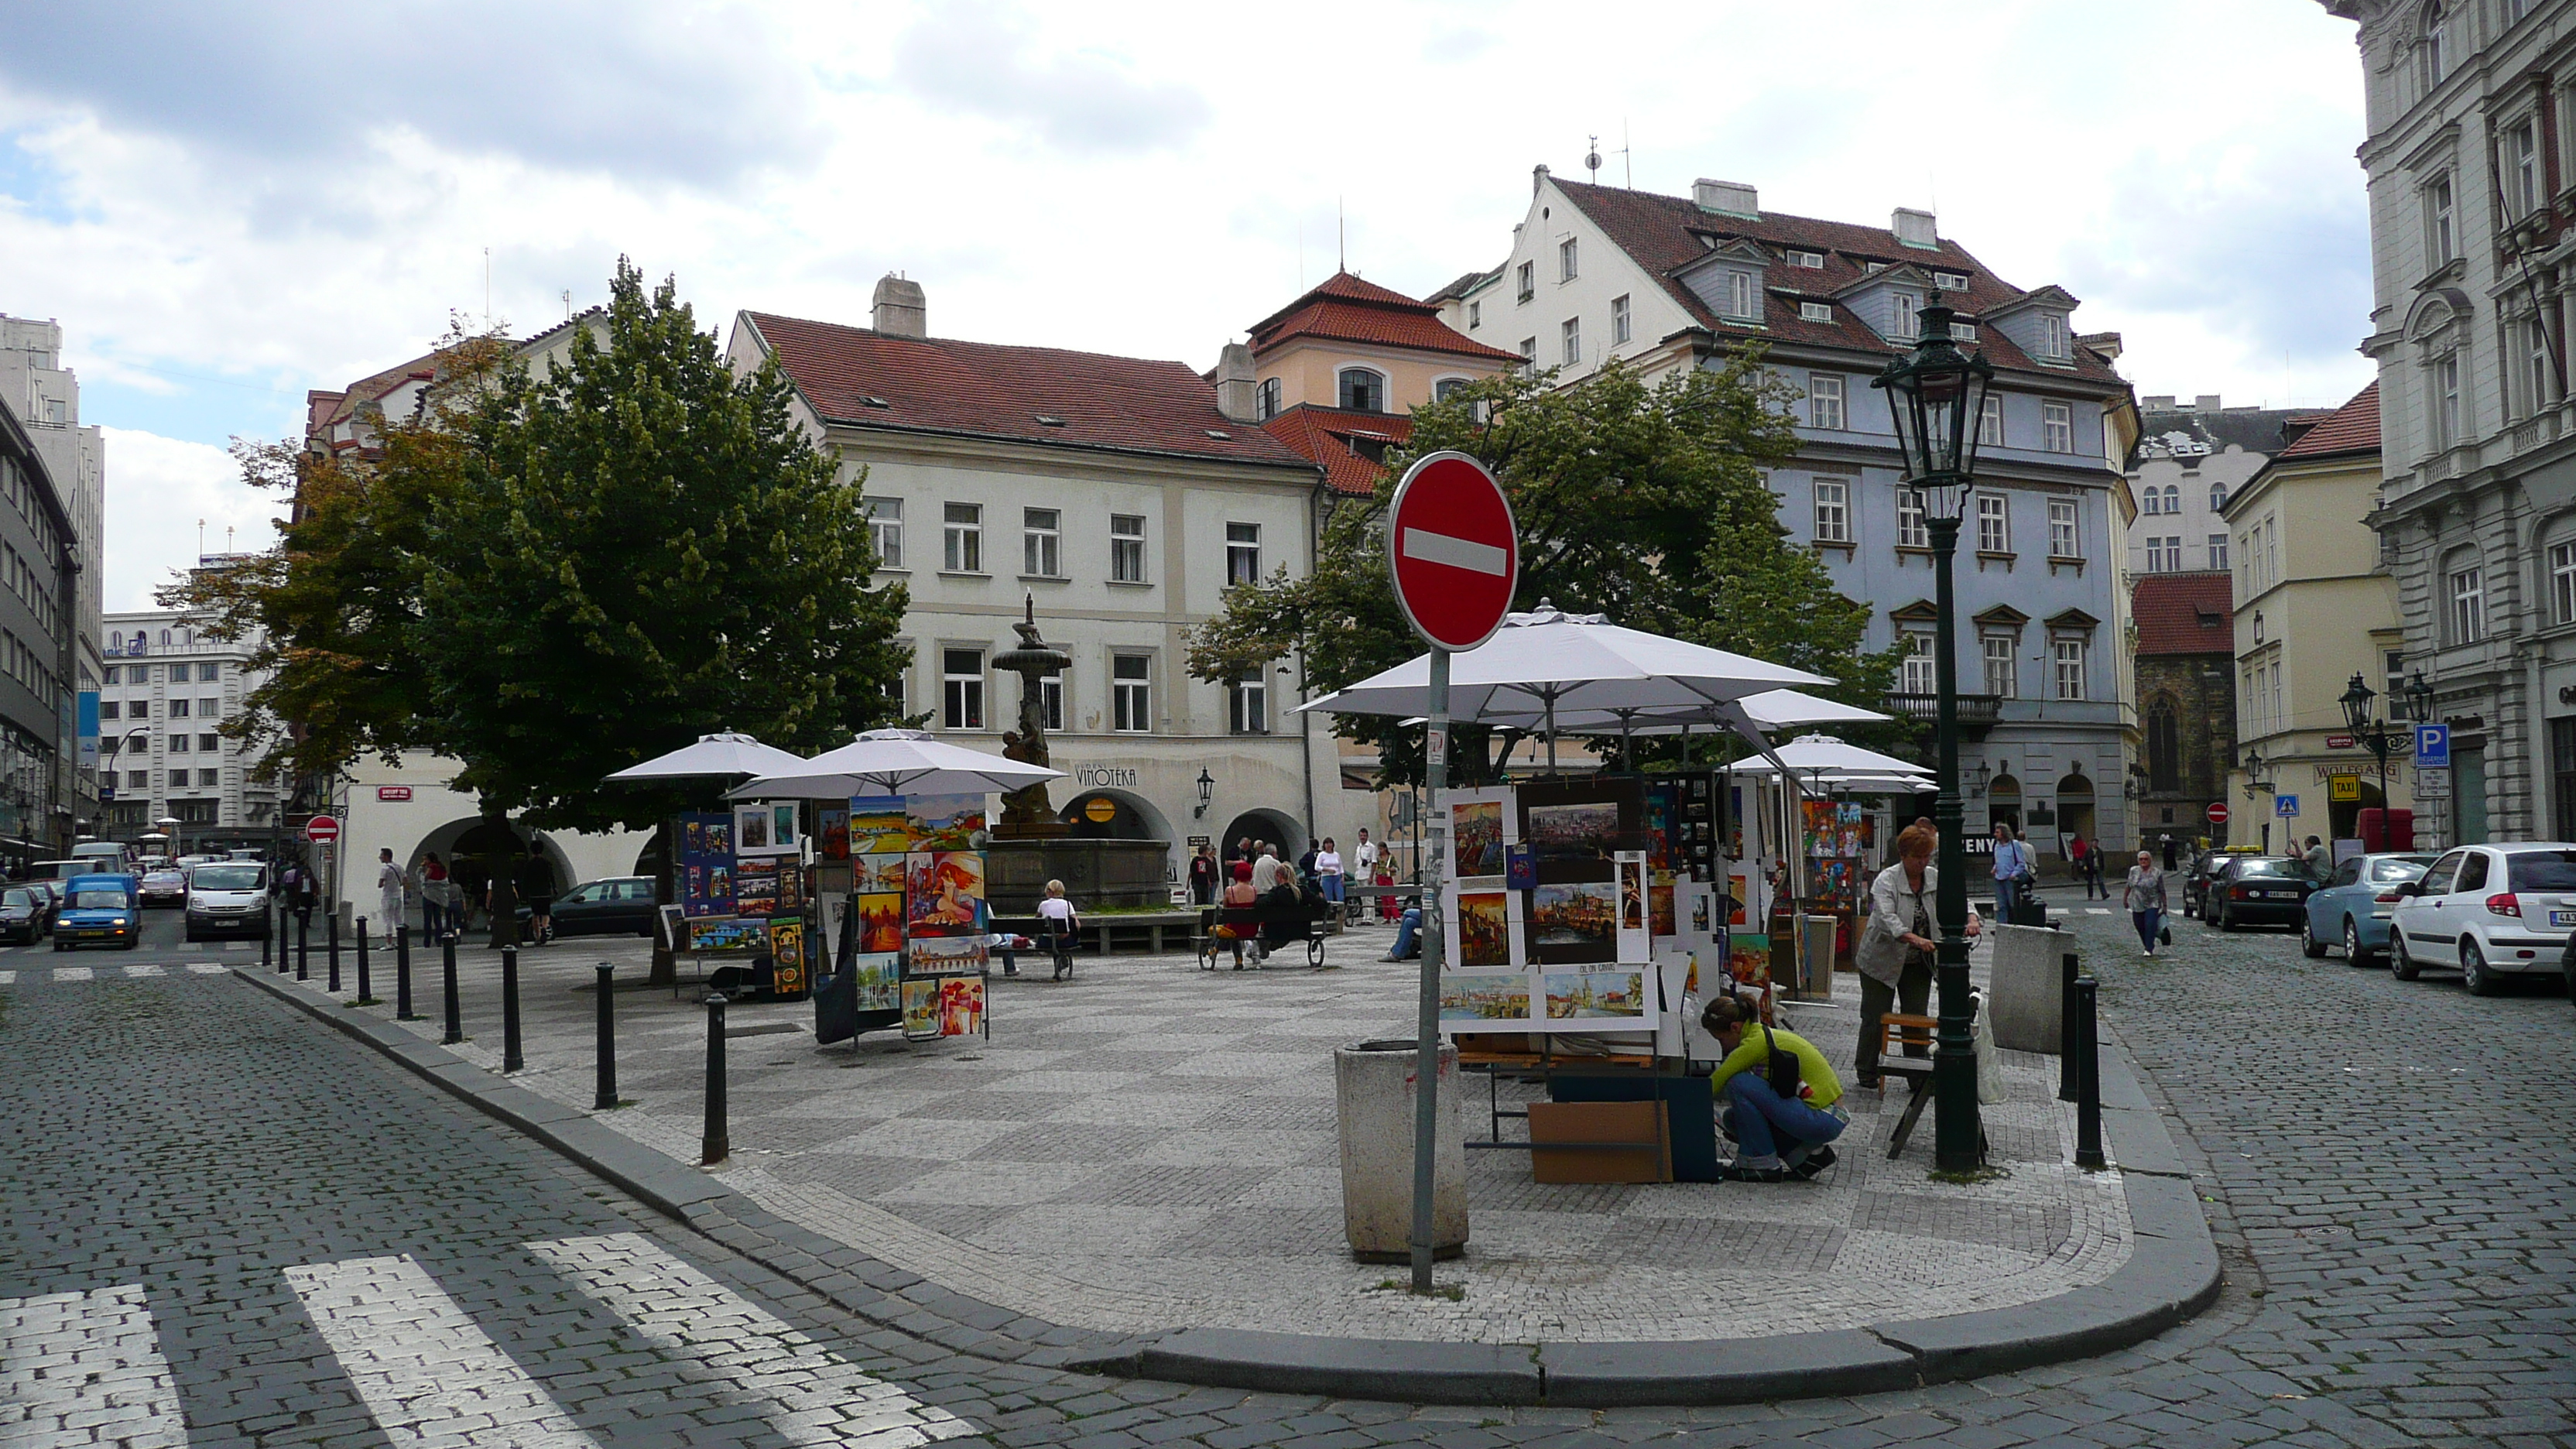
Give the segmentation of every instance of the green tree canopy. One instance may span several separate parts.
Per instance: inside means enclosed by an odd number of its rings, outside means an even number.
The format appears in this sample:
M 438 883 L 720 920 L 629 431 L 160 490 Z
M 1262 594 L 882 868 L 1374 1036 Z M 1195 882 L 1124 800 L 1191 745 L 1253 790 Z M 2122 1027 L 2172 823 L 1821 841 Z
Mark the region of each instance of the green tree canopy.
M 1683 369 L 1651 385 L 1615 362 L 1578 386 L 1558 388 L 1554 373 L 1490 377 L 1413 412 L 1410 442 L 1392 453 L 1375 496 L 1337 501 L 1324 526 L 1314 575 L 1232 588 L 1224 612 L 1192 637 L 1191 672 L 1206 681 L 1228 680 L 1299 647 L 1312 689 L 1333 690 L 1423 652 L 1395 604 L 1383 557 L 1383 519 L 1396 480 L 1413 458 L 1449 448 L 1480 458 L 1501 481 L 1513 507 L 1523 552 L 1515 608 L 1551 603 L 1570 612 L 1601 612 L 1617 623 L 1828 675 L 1841 682 L 1831 693 L 1855 703 L 1876 703 L 1893 671 L 1893 654 L 1862 654 L 1868 609 L 1838 594 L 1821 562 L 1786 539 L 1764 471 L 1793 459 L 1798 443 L 1784 408 L 1788 391 L 1748 353 L 1721 370 Z M 1388 784 L 1421 779 L 1421 731 L 1387 719 L 1335 717 L 1337 733 L 1376 744 Z M 1490 740 L 1480 730 L 1460 729 L 1451 778 L 1470 784 L 1491 774 Z

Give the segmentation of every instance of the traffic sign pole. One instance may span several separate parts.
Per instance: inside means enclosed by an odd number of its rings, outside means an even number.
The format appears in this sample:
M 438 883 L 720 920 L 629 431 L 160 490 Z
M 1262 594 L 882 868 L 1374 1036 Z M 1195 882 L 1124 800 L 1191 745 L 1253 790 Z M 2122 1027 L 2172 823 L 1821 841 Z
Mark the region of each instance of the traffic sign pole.
M 1439 904 L 1448 861 L 1448 812 L 1439 803 L 1448 784 L 1447 751 L 1450 669 L 1449 651 L 1435 646 L 1430 657 L 1429 718 L 1426 734 L 1426 773 L 1433 818 L 1430 833 L 1432 862 L 1423 884 L 1417 1038 L 1417 1081 L 1412 1225 L 1409 1247 L 1413 1291 L 1427 1294 L 1433 1289 L 1435 1169 L 1437 1145 L 1437 1085 L 1441 1043 L 1438 1028 L 1440 978 L 1445 951 L 1445 929 Z

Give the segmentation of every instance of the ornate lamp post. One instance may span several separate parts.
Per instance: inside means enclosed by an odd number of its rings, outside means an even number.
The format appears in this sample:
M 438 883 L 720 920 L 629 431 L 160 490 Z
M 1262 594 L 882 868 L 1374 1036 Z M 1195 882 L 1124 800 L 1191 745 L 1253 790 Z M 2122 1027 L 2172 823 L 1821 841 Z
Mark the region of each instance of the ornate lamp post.
M 1939 844 L 1936 1050 L 1934 1061 L 1937 1166 L 1945 1172 L 1972 1171 L 1983 1163 L 1983 1139 L 1976 1092 L 1966 928 L 1968 915 L 1958 739 L 1953 568 L 1960 526 L 1973 492 L 1978 434 L 1994 369 L 1981 353 L 1961 355 L 1951 335 L 1952 312 L 1935 293 L 1918 314 L 1919 339 L 1911 354 L 1894 359 L 1871 384 L 1885 390 L 1904 459 L 1904 482 L 1919 498 L 1935 554 L 1937 601 L 1936 673 L 1939 792 L 1935 812 Z
M 1195 783 L 1197 787 L 1198 799 L 1194 812 L 1194 818 L 1203 818 L 1211 806 L 1215 782 L 1208 770 L 1203 768 Z
M 2349 730 L 2377 761 L 2381 794 L 2381 829 L 2379 842 L 2375 845 L 2365 837 L 2364 849 L 2387 849 L 2387 813 L 2389 798 L 2389 759 L 2395 748 L 2389 721 L 2373 717 L 2371 704 L 2378 694 L 2366 684 L 2363 674 L 2356 671 L 2340 699 Z

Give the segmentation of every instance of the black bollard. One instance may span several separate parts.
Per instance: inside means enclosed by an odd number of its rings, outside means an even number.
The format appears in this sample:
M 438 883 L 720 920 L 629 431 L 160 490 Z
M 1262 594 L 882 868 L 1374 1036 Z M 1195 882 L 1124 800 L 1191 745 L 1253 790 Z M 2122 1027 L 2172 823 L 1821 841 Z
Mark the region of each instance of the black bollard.
M 2101 1143 L 2097 1025 L 2097 982 L 2088 977 L 2077 980 L 2075 991 L 2079 1093 L 2077 1100 L 2077 1130 L 2074 1160 L 2079 1167 L 2097 1169 L 2107 1166 Z
M 296 979 L 300 981 L 309 980 L 309 914 L 299 911 L 297 915 L 296 968 Z
M 608 1110 L 618 1106 L 616 1079 L 613 998 L 613 965 L 603 961 L 597 965 L 596 1044 L 596 1074 L 594 1110 Z
M 341 989 L 341 979 L 339 945 L 338 915 L 335 907 L 326 917 L 327 989 L 335 993 Z
M 725 1009 L 727 1002 L 722 993 L 712 993 L 704 1000 L 709 1012 L 705 1111 L 701 1167 L 722 1164 L 729 1156 L 729 1138 L 726 1119 Z
M 369 958 L 368 918 L 355 918 L 356 940 L 356 1000 L 361 1003 L 373 1003 Z
M 502 952 L 503 1017 L 504 1021 L 504 1072 L 516 1072 L 524 1067 L 519 1009 L 518 974 L 518 954 L 515 946 L 504 946 Z
M 413 1010 L 412 987 L 408 932 L 398 925 L 395 935 L 397 958 L 397 1020 L 420 1020 Z
M 2061 955 L 2061 1016 L 2060 1049 L 2061 1072 L 2058 1100 L 2072 1102 L 2077 1100 L 2075 1077 L 2075 988 L 2080 970 L 2078 953 L 2068 952 Z
M 455 936 L 450 934 L 443 937 L 443 982 L 445 1005 L 445 1032 L 441 1044 L 458 1044 L 464 1040 L 461 1028 L 461 1006 L 459 1002 Z
M 261 940 L 262 952 L 261 965 L 264 970 L 272 966 L 272 958 L 279 954 L 273 951 L 274 941 L 271 919 L 273 912 L 273 902 L 264 897 L 261 904 L 263 913 Z M 281 972 L 284 968 L 284 962 L 280 959 L 275 962 Z

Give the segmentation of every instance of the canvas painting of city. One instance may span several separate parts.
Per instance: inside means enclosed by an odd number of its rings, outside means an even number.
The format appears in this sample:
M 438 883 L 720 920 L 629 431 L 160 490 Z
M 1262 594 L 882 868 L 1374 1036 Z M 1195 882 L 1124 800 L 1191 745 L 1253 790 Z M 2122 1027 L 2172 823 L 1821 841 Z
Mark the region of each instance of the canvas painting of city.
M 1505 868 L 1505 846 L 1503 824 L 1503 804 L 1499 801 L 1467 801 L 1452 805 L 1453 876 L 1462 879 L 1502 874 Z
M 905 897 L 899 892 L 860 894 L 857 898 L 859 914 L 859 950 L 870 953 L 897 952 L 903 948 L 905 933 Z
M 913 848 L 916 833 L 902 797 L 855 797 L 850 801 L 849 824 L 850 848 L 854 854 L 883 853 L 901 854 Z
M 1529 978 L 1521 973 L 1483 975 L 1443 975 L 1439 1011 L 1442 1022 L 1525 1023 L 1531 1021 L 1531 990 Z
M 1542 977 L 1546 1015 L 1552 1021 L 1579 1020 L 1646 1020 L 1649 1005 L 1645 973 L 1638 971 L 1546 972 Z
M 899 1002 L 900 952 L 880 952 L 858 955 L 853 963 L 856 1008 L 859 1012 L 896 1010 Z
M 1620 832 L 1620 807 L 1613 801 L 1527 806 L 1524 813 L 1525 830 L 1541 864 L 1583 861 L 1610 861 Z
M 1513 966 L 1510 936 L 1510 900 L 1507 892 L 1461 892 L 1456 899 L 1459 947 L 1455 967 L 1462 970 Z
M 1531 892 L 1527 928 L 1530 955 L 1538 961 L 1549 963 L 1615 960 L 1616 956 L 1617 887 L 1612 881 L 1541 885 Z

